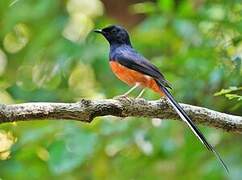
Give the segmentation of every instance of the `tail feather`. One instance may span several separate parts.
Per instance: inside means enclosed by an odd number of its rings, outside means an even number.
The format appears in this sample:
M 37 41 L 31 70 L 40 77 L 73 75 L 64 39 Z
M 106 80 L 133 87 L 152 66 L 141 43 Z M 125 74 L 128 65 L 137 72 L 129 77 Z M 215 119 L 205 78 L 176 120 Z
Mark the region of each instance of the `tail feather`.
M 220 162 L 225 170 L 229 173 L 228 167 L 227 166 L 222 159 L 219 154 L 211 144 L 207 141 L 205 137 L 202 133 L 189 117 L 187 114 L 180 105 L 179 105 L 171 94 L 166 87 L 165 87 L 159 83 L 158 83 L 162 91 L 163 91 L 167 98 L 169 102 L 181 118 L 190 128 L 192 131 L 205 146 L 208 150 L 214 153 L 216 157 Z

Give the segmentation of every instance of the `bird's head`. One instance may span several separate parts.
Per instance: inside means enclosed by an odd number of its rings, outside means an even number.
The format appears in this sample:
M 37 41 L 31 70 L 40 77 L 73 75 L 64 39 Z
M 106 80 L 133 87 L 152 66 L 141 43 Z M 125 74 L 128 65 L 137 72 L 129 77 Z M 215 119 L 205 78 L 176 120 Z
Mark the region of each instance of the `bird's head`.
M 128 45 L 132 45 L 131 44 L 128 32 L 122 27 L 120 26 L 115 25 L 111 25 L 111 26 L 106 27 L 102 29 L 100 29 L 94 30 L 94 32 L 102 34 L 108 41 L 110 44 L 111 45 L 116 45 L 114 44 L 120 45 L 124 44 Z

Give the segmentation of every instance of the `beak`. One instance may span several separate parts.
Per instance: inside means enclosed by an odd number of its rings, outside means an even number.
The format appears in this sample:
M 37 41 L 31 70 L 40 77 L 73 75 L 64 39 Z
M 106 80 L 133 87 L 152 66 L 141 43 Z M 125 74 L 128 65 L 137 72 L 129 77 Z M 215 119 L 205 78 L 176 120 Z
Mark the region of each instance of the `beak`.
M 102 29 L 97 29 L 93 31 L 97 33 L 103 34 L 103 33 Z

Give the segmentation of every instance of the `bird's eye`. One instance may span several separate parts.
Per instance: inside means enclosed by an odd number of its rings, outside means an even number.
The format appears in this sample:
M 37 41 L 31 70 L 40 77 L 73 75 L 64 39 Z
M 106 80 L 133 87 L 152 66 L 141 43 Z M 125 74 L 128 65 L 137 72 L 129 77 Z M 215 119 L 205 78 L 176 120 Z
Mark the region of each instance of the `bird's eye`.
M 112 33 L 116 33 L 117 31 L 118 30 L 114 29 L 110 32 Z

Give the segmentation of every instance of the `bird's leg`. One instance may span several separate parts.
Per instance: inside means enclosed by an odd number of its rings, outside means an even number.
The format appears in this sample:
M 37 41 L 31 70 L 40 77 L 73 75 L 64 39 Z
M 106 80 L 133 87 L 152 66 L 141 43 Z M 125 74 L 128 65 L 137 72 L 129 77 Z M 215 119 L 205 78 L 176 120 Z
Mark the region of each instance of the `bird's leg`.
M 126 96 L 131 93 L 134 89 L 136 89 L 139 85 L 137 82 L 131 89 L 124 94 L 120 96 Z
M 145 90 L 146 89 L 142 89 L 142 90 L 136 98 L 136 99 L 140 98 L 143 94 Z

